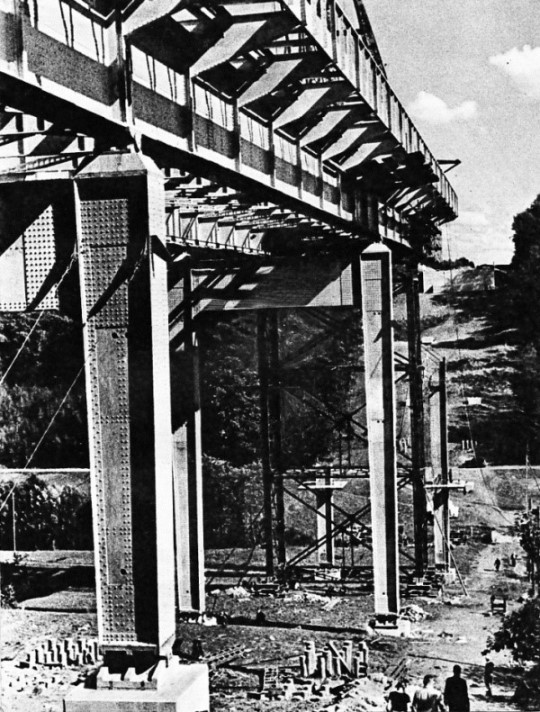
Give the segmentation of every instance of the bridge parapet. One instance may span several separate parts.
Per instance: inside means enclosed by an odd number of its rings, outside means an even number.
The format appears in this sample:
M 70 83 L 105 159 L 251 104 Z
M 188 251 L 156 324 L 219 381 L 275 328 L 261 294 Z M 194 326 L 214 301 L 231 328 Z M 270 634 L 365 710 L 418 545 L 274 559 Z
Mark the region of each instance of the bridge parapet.
M 403 148 L 409 153 L 419 152 L 435 174 L 441 195 L 453 211 L 457 213 L 457 199 L 455 193 L 437 161 L 416 128 L 391 87 L 384 71 L 374 57 L 361 33 L 353 26 L 349 11 L 345 9 L 349 3 L 345 3 L 341 0 L 293 0 L 286 4 L 290 10 L 333 61 L 340 71 L 356 89 L 366 103 L 388 129 Z

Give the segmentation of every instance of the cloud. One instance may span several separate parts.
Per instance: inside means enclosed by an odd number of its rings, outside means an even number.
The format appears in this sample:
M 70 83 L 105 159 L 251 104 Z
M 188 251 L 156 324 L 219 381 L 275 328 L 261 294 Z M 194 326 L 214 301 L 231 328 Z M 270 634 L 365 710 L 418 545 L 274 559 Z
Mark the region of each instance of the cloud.
M 489 62 L 501 71 L 509 76 L 516 85 L 520 91 L 530 98 L 535 99 L 540 99 L 540 47 L 533 47 L 525 44 L 521 50 L 515 47 L 504 53 L 489 57 Z
M 459 212 L 458 220 L 456 220 L 456 224 L 473 228 L 489 226 L 488 220 L 484 212 L 478 211 L 468 211 L 464 210 Z
M 434 95 L 424 91 L 420 91 L 408 108 L 409 113 L 414 117 L 435 124 L 446 124 L 456 120 L 469 120 L 473 118 L 477 115 L 477 105 L 475 101 L 465 101 L 458 105 L 452 108 L 447 105 L 445 101 Z
M 486 218 L 487 225 L 478 224 L 470 225 L 461 222 L 463 212 L 459 218 L 447 227 L 447 234 L 450 241 L 450 250 L 448 254 L 445 246 L 443 246 L 443 258 L 450 256 L 454 259 L 463 256 L 471 260 L 476 264 L 505 264 L 511 261 L 513 253 L 513 243 L 507 232 L 499 227 L 490 225 Z M 468 212 L 464 210 L 464 220 L 468 220 Z

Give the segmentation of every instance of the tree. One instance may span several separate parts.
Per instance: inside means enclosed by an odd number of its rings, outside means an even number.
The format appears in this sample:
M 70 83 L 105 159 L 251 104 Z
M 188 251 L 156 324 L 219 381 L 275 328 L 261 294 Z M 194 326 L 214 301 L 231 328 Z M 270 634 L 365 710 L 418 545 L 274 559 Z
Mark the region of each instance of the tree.
M 511 271 L 512 283 L 509 294 L 509 316 L 523 343 L 531 343 L 537 352 L 540 350 L 540 311 L 535 307 L 540 301 L 540 194 L 528 209 L 515 216 L 513 223 L 513 231 L 514 253 L 511 265 Z
M 514 329 L 520 348 L 518 352 L 519 366 L 513 382 L 513 389 L 525 421 L 523 429 L 523 450 L 527 445 L 532 460 L 537 461 L 540 456 L 540 439 L 538 433 L 538 423 L 540 419 L 540 310 L 536 307 L 540 302 L 540 194 L 528 209 L 515 216 L 513 223 L 513 240 L 515 248 L 510 271 L 510 285 L 501 319 L 504 326 Z
M 199 335 L 201 355 L 202 423 L 203 451 L 210 456 L 241 466 L 257 459 L 259 443 L 259 412 L 257 362 L 255 339 L 255 320 L 252 315 L 220 314 L 218 318 L 211 314 L 199 324 Z
M 540 268 L 540 193 L 529 208 L 514 217 L 512 228 L 514 233 L 513 239 L 514 245 L 514 256 L 511 264 L 514 269 L 533 266 L 536 270 Z
M 501 629 L 495 633 L 491 646 L 496 652 L 505 648 L 512 651 L 513 658 L 518 661 L 525 661 L 540 662 L 540 600 L 536 598 L 527 602 L 520 608 L 504 618 Z
M 7 314 L 0 317 L 0 373 L 3 377 L 0 393 L 0 464 L 7 467 L 24 467 L 32 454 L 31 467 L 88 467 L 88 455 L 84 384 L 84 378 L 75 379 L 83 364 L 82 333 L 80 325 L 66 317 L 51 313 L 44 313 L 36 324 L 36 314 Z M 50 423 L 51 425 L 41 443 L 41 439 Z M 54 415 L 65 397 L 62 408 Z
M 312 464 L 314 460 L 333 451 L 338 430 L 346 430 L 347 422 L 340 422 L 340 411 L 346 410 L 345 405 L 353 379 L 358 379 L 357 367 L 361 358 L 361 321 L 357 313 L 351 313 L 339 321 L 332 315 L 322 314 L 320 320 L 312 318 L 298 310 L 282 314 L 280 332 L 283 459 L 286 468 Z M 201 363 L 203 451 L 210 456 L 240 466 L 257 461 L 260 455 L 258 377 L 256 343 L 256 324 L 253 315 L 221 315 L 217 318 L 208 318 L 200 324 Z
M 204 490 L 203 499 L 206 512 L 208 516 L 204 517 L 205 533 L 205 542 L 209 547 L 242 546 L 251 545 L 249 527 L 248 506 L 246 500 L 246 485 L 251 480 L 261 482 L 260 466 L 242 467 L 233 467 L 228 462 L 205 456 L 203 460 L 204 473 L 203 482 Z

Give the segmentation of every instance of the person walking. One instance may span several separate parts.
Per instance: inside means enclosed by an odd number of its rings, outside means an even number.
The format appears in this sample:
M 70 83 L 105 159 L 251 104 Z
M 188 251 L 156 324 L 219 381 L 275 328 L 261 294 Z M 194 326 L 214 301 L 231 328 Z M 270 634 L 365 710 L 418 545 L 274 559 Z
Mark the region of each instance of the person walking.
M 501 560 L 498 558 L 496 558 L 494 563 L 494 567 L 496 572 L 499 572 L 501 565 Z
M 446 712 L 442 693 L 434 687 L 435 676 L 427 674 L 423 680 L 423 687 L 415 692 L 413 697 L 412 708 L 412 712 Z
M 387 712 L 409 712 L 411 699 L 409 695 L 405 691 L 405 686 L 403 682 L 399 681 L 395 686 L 395 689 L 391 691 L 388 697 L 387 707 L 386 708 Z
M 486 689 L 486 699 L 492 699 L 493 695 L 492 690 L 493 678 L 493 674 L 495 666 L 492 661 L 486 660 L 484 671 L 484 681 Z
M 470 705 L 467 682 L 461 676 L 462 669 L 460 665 L 453 666 L 453 676 L 446 680 L 444 692 L 444 701 L 448 708 L 449 712 L 470 712 Z

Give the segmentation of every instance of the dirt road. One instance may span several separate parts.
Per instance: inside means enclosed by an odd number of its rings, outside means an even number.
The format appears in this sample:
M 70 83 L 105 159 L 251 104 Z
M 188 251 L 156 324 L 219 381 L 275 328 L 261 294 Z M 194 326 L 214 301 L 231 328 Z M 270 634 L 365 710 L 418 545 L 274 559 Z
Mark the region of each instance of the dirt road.
M 410 680 L 417 685 L 426 673 L 436 673 L 440 688 L 451 673 L 454 664 L 459 663 L 469 684 L 473 712 L 502 712 L 518 709 L 510 702 L 519 676 L 507 653 L 492 655 L 496 668 L 493 700 L 486 700 L 483 677 L 485 659 L 482 655 L 488 635 L 500 627 L 500 618 L 489 615 L 490 591 L 501 588 L 509 594 L 509 609 L 518 605 L 517 598 L 527 588 L 523 559 L 514 570 L 508 563 L 509 553 L 522 551 L 516 542 L 481 546 L 469 569 L 465 582 L 471 597 L 465 598 L 456 583 L 445 594 L 445 602 L 414 601 L 432 614 L 432 619 L 412 625 L 417 639 L 381 639 L 373 645 L 371 656 L 372 669 L 389 670 L 404 657 L 410 659 Z M 178 629 L 183 648 L 189 650 L 191 639 L 201 638 L 206 652 L 241 643 L 247 647 L 244 661 L 273 661 L 282 665 L 301 651 L 304 639 L 313 639 L 323 646 L 327 640 L 359 639 L 373 608 L 372 597 L 351 595 L 330 600 L 316 595 L 303 601 L 301 592 L 293 592 L 284 598 L 235 600 L 222 594 L 214 602 L 218 611 L 225 607 L 232 616 L 242 615 L 250 624 L 238 622 L 223 629 L 185 624 Z M 15 712 L 61 712 L 62 698 L 77 678 L 79 670 L 19 669 L 16 659 L 10 660 L 5 657 L 2 663 L 2 706 Z M 68 637 L 95 636 L 95 613 L 60 613 L 19 609 L 2 611 L 3 655 L 11 648 L 26 648 L 47 636 Z M 240 685 L 256 686 L 255 675 L 232 681 L 225 679 L 213 695 L 213 709 L 242 712 L 280 708 L 279 704 L 246 700 L 246 693 Z M 253 623 L 258 607 L 264 608 L 267 618 L 266 626 L 257 626 Z M 317 710 L 321 707 L 305 701 L 294 705 L 297 710 Z M 500 573 L 495 572 L 493 565 L 496 557 L 504 561 Z M 78 610 L 86 597 L 75 602 Z M 287 702 L 280 709 L 290 709 L 291 703 Z
M 445 596 L 447 602 L 453 601 L 453 605 L 438 604 L 426 605 L 426 610 L 433 611 L 434 619 L 414 626 L 428 632 L 423 641 L 410 641 L 408 653 L 411 664 L 411 674 L 414 682 L 419 683 L 424 674 L 432 673 L 437 675 L 439 686 L 443 687 L 445 679 L 451 675 L 454 664 L 460 664 L 463 670 L 462 675 L 468 680 L 471 703 L 471 712 L 496 712 L 518 709 L 511 701 L 519 677 L 508 651 L 488 655 L 495 664 L 494 696 L 492 700 L 486 699 L 483 675 L 486 657 L 481 654 L 486 648 L 487 637 L 501 626 L 501 618 L 490 614 L 490 593 L 501 591 L 508 594 L 508 611 L 518 606 L 517 599 L 526 589 L 524 558 L 520 558 L 516 567 L 512 569 L 508 559 L 512 552 L 524 554 L 517 541 L 511 543 L 488 545 L 482 549 L 466 580 L 469 597 L 463 596 L 459 586 L 454 585 Z M 497 557 L 504 563 L 498 573 L 494 570 L 494 562 Z

